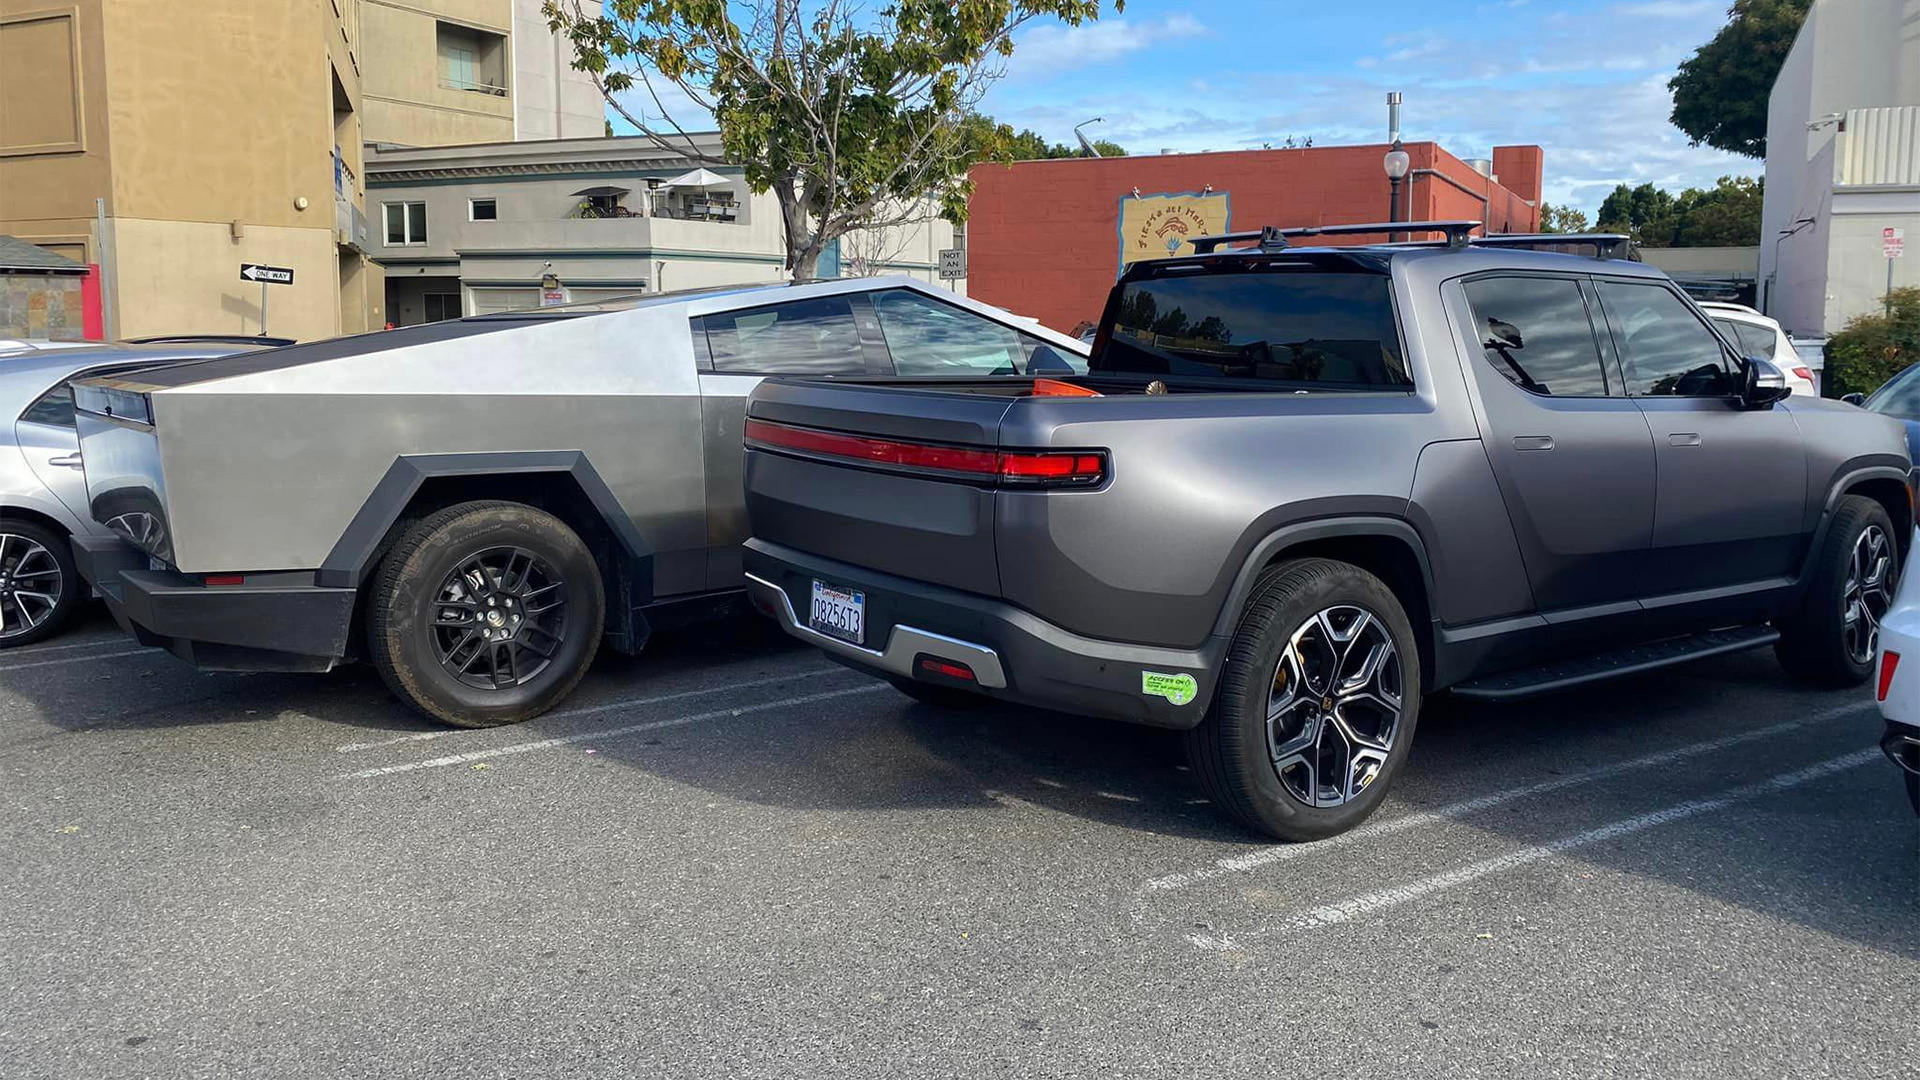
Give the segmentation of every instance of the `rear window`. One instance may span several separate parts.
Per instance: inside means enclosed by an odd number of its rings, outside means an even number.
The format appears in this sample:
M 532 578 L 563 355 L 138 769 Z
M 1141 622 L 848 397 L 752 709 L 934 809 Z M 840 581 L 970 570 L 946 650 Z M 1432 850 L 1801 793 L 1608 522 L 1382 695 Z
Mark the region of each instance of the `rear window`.
M 1123 287 L 1106 347 L 1093 363 L 1094 370 L 1357 389 L 1410 387 L 1412 383 L 1400 346 L 1387 275 L 1262 267 L 1135 281 Z

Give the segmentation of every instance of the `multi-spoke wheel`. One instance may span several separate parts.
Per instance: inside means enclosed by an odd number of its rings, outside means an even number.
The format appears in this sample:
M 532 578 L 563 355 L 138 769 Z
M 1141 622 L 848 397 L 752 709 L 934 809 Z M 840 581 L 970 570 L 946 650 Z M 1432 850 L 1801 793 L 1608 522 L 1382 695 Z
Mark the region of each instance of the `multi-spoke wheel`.
M 1291 635 L 1275 669 L 1267 710 L 1268 739 L 1274 770 L 1287 791 L 1309 807 L 1335 807 L 1357 798 L 1377 778 L 1392 752 L 1402 706 L 1401 668 L 1394 641 L 1381 620 L 1362 607 L 1343 605 L 1318 611 Z
M 489 726 L 523 721 L 548 709 L 572 689 L 594 657 L 603 625 L 602 579 L 590 550 L 566 524 L 542 511 L 516 502 L 475 502 L 447 508 L 413 525 L 383 560 L 368 597 L 369 654 L 394 692 L 425 713 L 462 726 Z
M 0 519 L 0 648 L 14 647 L 45 639 L 62 628 L 77 604 L 80 590 L 67 539 L 37 523 Z
M 1874 500 L 1856 495 L 1840 499 L 1814 562 L 1800 606 L 1793 614 L 1775 623 L 1781 634 L 1775 654 L 1792 675 L 1831 686 L 1856 686 L 1870 676 L 1879 642 L 1879 624 L 1891 605 L 1900 570 L 1900 553 L 1894 529 L 1885 509 Z
M 1188 734 L 1189 756 L 1197 775 L 1221 809 L 1254 828 L 1288 840 L 1316 839 L 1349 829 L 1377 807 L 1411 743 L 1419 709 L 1419 655 L 1409 623 L 1397 598 L 1377 577 L 1353 565 L 1324 559 L 1302 559 L 1278 565 L 1261 580 L 1236 629 L 1214 698 L 1201 723 Z

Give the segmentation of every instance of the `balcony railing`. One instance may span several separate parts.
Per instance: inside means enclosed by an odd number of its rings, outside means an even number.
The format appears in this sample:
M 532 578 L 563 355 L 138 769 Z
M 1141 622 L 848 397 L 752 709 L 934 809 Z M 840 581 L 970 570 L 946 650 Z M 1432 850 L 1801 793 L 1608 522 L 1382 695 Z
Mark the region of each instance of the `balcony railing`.
M 442 88 L 484 94 L 497 97 L 507 97 L 507 90 L 504 86 L 446 77 L 441 77 L 437 84 Z

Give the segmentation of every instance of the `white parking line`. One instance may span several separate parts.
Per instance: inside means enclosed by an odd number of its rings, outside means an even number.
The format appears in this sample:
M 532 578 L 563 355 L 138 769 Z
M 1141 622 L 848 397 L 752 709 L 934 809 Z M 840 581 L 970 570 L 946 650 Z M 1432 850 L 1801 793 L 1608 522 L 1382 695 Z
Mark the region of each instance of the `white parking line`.
M 1249 871 L 1274 863 L 1322 853 L 1338 847 L 1404 831 L 1436 825 L 1506 803 L 1703 755 L 1870 709 L 1871 703 L 1853 702 L 1794 720 L 1664 751 L 1478 797 L 1370 825 L 1315 842 L 1278 845 L 1217 861 L 1213 866 L 1169 875 L 1147 882 L 1147 890 L 1177 889 L 1225 875 Z
M 30 646 L 6 650 L 5 655 L 9 657 L 35 655 L 52 652 L 104 646 L 125 645 L 129 639 L 124 635 L 116 635 L 92 639 L 85 641 L 48 645 Z
M 1192 945 L 1219 952 L 1238 949 L 1247 941 L 1277 934 L 1295 933 L 1351 921 L 1360 916 L 1385 910 L 1498 873 L 1516 869 L 1573 849 L 1593 845 L 1669 823 L 1728 808 L 1733 804 L 1807 783 L 1879 759 L 1878 749 L 1859 750 L 1758 782 L 1729 789 L 1716 796 L 1684 802 L 1410 882 L 1310 909 L 1282 925 L 1259 928 L 1238 938 L 1227 936 L 1187 935 Z
M 558 711 L 545 715 L 544 720 L 563 719 L 628 707 L 647 705 L 778 683 L 836 670 L 833 665 L 819 665 L 785 674 L 749 680 L 728 682 L 723 685 L 646 697 L 622 699 L 574 709 Z M 336 752 L 349 753 L 409 742 L 425 741 L 465 733 L 471 729 L 449 728 L 442 730 L 414 733 L 376 741 L 344 744 L 335 748 Z
M 440 768 L 589 741 L 609 739 L 629 734 L 686 725 L 708 720 L 735 717 L 776 709 L 887 689 L 884 683 L 871 684 L 731 708 L 724 708 L 703 713 L 474 751 L 427 760 L 366 769 L 344 775 L 344 779 L 364 779 L 431 768 Z M 628 703 L 615 702 L 578 711 L 574 715 L 625 707 Z
M 37 661 L 5 665 L 0 665 L 0 672 L 4 672 L 49 666 L 72 664 L 105 659 L 137 655 L 162 655 L 154 650 L 142 647 L 99 654 Z

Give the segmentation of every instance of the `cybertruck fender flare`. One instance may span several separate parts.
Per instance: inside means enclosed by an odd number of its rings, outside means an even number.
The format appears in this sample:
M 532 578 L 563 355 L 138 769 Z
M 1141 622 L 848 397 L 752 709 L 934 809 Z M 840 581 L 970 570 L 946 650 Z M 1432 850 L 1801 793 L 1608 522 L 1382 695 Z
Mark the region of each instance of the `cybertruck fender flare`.
M 1425 545 L 1417 530 L 1404 519 L 1371 515 L 1349 515 L 1296 522 L 1274 529 L 1253 545 L 1236 576 L 1216 621 L 1213 633 L 1217 640 L 1229 637 L 1262 569 L 1280 552 L 1303 543 L 1348 537 L 1387 538 L 1404 543 L 1412 552 L 1419 566 L 1424 602 L 1431 612 L 1434 592 L 1431 564 Z M 1417 626 L 1419 617 L 1409 611 Z
M 357 588 L 373 570 L 383 542 L 416 493 L 428 479 L 469 476 L 516 476 L 546 474 L 570 476 L 627 558 L 635 592 L 651 593 L 651 549 L 589 460 L 580 451 L 531 451 L 404 455 L 396 458 L 332 548 L 316 575 L 317 585 Z M 651 597 L 637 595 L 632 598 L 636 607 Z

